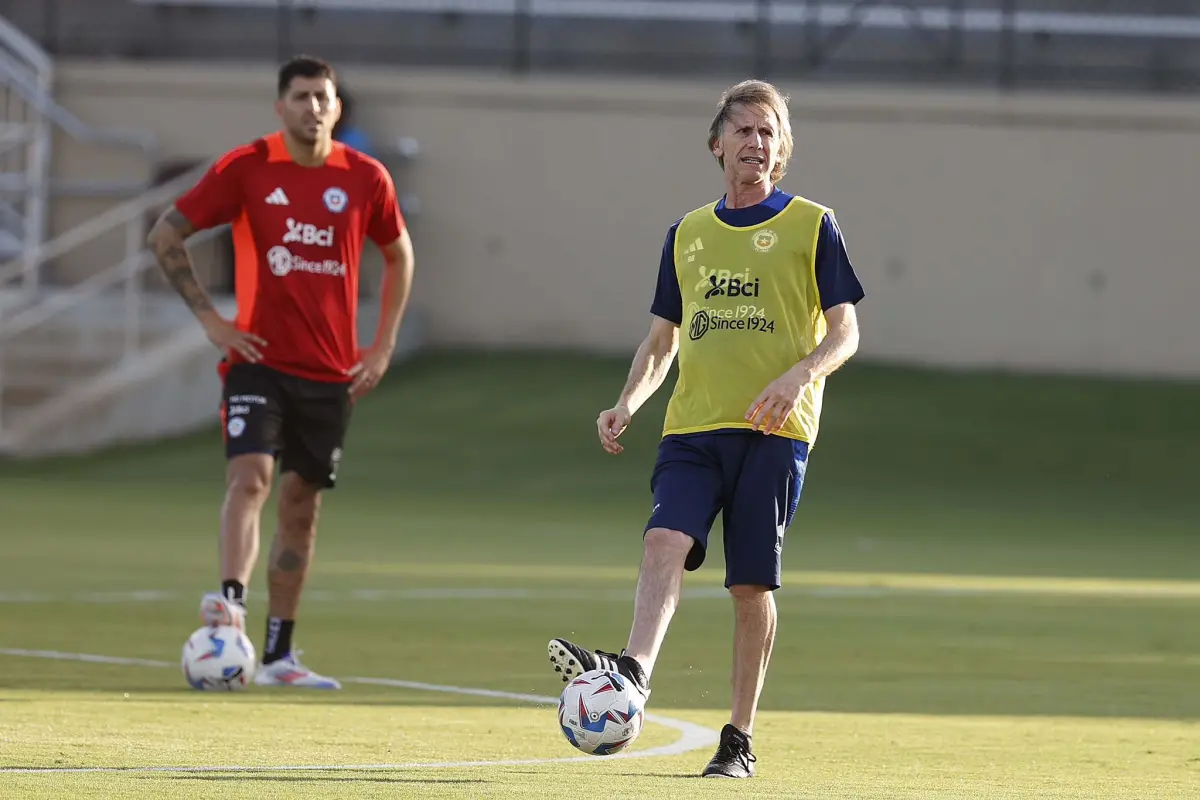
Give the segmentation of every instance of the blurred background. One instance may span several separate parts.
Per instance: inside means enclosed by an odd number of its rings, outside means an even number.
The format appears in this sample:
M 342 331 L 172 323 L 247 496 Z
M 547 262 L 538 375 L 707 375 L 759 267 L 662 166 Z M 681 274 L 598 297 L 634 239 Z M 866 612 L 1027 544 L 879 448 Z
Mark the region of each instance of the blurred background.
M 905 2 L 473 0 L 1 0 L 3 129 L 0 145 L 0 449 L 19 454 L 184 431 L 210 418 L 213 393 L 207 345 L 140 248 L 152 217 L 222 151 L 273 129 L 274 67 L 295 53 L 312 52 L 335 62 L 352 107 L 339 136 L 379 156 L 393 172 L 416 238 L 420 264 L 405 346 L 537 346 L 628 354 L 644 331 L 658 250 L 671 222 L 720 193 L 720 176 L 705 148 L 706 126 L 722 88 L 749 75 L 775 81 L 791 95 L 798 153 L 783 187 L 835 208 L 868 291 L 862 358 L 953 367 L 1193 378 L 1200 372 L 1200 317 L 1190 312 L 1200 284 L 1190 244 L 1199 193 L 1200 18 L 1187 0 L 909 0 Z M 193 243 L 204 281 L 217 296 L 232 292 L 229 234 L 217 230 Z M 152 380 L 163 408 L 142 396 L 134 413 L 118 397 Z M 378 265 L 370 255 L 363 294 L 377 290 Z M 370 302 L 363 330 L 374 331 Z
M 723 179 L 704 142 L 721 90 L 747 76 L 772 80 L 789 94 L 797 151 L 782 187 L 834 208 L 865 289 L 860 355 L 829 381 L 821 438 L 786 553 L 780 637 L 763 705 L 776 714 L 876 714 L 869 728 L 892 740 L 873 745 L 854 726 L 826 729 L 813 717 L 768 717 L 804 769 L 830 767 L 827 796 L 855 796 L 847 781 L 914 775 L 910 797 L 931 797 L 989 774 L 1016 797 L 1196 796 L 1200 661 L 1200 504 L 1195 491 L 1200 450 L 1200 271 L 1196 256 L 1200 164 L 1200 7 L 1183 0 L 0 0 L 0 602 L 23 604 L 24 615 L 0 613 L 0 645 L 174 659 L 202 591 L 215 587 L 217 509 L 224 491 L 214 351 L 142 246 L 151 221 L 224 150 L 272 131 L 277 63 L 302 51 L 332 60 L 353 103 L 352 126 L 338 134 L 379 156 L 394 175 L 415 243 L 418 271 L 395 367 L 355 418 L 337 492 L 327 499 L 302 636 L 316 669 L 545 692 L 544 640 L 573 633 L 592 646 L 618 649 L 625 637 L 666 387 L 636 419 L 622 458 L 605 457 L 595 440 L 594 416 L 613 402 L 646 328 L 663 237 L 675 219 L 720 196 Z M 661 708 L 722 709 L 727 701 L 728 611 L 719 556 L 694 576 L 659 666 Z M 232 309 L 229 235 L 219 229 L 191 241 L 199 272 L 224 309 Z M 93 666 L 25 667 L 5 661 L 0 684 L 31 689 L 92 687 L 103 673 Z M 369 342 L 377 320 L 379 260 L 367 255 L 362 335 Z M 996 736 L 952 722 L 973 714 L 1013 722 Z M 1024 728 L 1015 719 L 1083 718 L 1078 729 Z M 898 713 L 933 715 L 921 734 L 896 732 Z M 252 619 L 263 619 L 262 566 L 251 589 Z M 483 671 L 471 654 L 483 642 L 494 657 Z M 129 607 L 140 615 L 137 640 L 125 636 Z

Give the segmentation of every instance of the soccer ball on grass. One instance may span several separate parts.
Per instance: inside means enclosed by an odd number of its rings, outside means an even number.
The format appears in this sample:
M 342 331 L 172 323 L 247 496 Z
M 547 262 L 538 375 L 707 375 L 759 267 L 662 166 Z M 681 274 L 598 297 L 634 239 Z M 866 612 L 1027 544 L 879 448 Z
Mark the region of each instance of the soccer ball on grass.
M 615 672 L 593 670 L 582 674 L 570 681 L 559 697 L 558 719 L 563 736 L 575 747 L 585 753 L 598 756 L 615 754 L 631 745 L 641 732 L 644 722 L 644 701 L 640 692 L 623 676 Z
M 193 688 L 209 691 L 240 691 L 250 683 L 254 675 L 256 663 L 256 653 L 253 645 L 244 632 L 231 626 L 205 626 L 192 633 L 182 648 L 181 665 L 184 676 Z

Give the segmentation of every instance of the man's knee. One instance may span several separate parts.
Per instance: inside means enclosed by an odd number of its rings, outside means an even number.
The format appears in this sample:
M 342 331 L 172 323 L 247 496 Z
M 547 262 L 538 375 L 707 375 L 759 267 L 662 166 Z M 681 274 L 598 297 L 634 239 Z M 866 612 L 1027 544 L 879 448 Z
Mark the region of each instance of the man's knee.
M 735 602 L 742 603 L 758 603 L 771 596 L 772 589 L 766 585 L 750 584 L 736 584 L 729 587 L 729 591 Z
M 227 493 L 230 498 L 236 498 L 262 504 L 270 493 L 272 458 L 264 454 L 250 454 L 235 457 L 229 462 L 227 470 Z
M 677 558 L 681 561 L 685 559 L 695 543 L 694 539 L 686 534 L 679 531 L 662 528 L 653 528 L 646 532 L 644 539 L 644 547 L 646 554 L 655 556 L 660 560 L 672 561 Z

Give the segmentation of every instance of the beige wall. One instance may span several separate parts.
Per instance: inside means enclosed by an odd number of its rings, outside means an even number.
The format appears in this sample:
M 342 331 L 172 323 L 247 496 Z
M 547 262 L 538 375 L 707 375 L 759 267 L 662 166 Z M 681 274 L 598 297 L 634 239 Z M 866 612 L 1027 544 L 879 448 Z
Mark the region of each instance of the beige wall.
M 785 84 L 792 97 L 798 156 L 782 187 L 834 207 L 869 295 L 861 310 L 864 355 L 937 363 L 1200 376 L 1200 272 L 1193 252 L 1200 221 L 1200 111 L 1193 103 L 1120 99 L 1030 98 L 906 91 L 821 91 Z M 348 68 L 344 77 L 359 96 L 363 119 L 377 136 L 415 135 L 423 151 L 408 188 L 419 194 L 424 211 L 413 227 L 418 256 L 417 298 L 431 310 L 430 336 L 443 343 L 584 345 L 629 352 L 646 330 L 659 253 L 666 228 L 684 212 L 720 196 L 722 178 L 703 147 L 707 125 L 721 85 L 503 78 Z M 272 129 L 273 68 L 67 63 L 60 68 L 60 101 L 91 123 L 153 129 L 170 155 L 206 157 Z

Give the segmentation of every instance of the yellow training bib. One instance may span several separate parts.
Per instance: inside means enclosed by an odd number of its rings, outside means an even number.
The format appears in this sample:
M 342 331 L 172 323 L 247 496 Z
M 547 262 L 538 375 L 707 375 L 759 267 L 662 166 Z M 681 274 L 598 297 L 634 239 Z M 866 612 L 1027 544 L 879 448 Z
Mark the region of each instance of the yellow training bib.
M 682 299 L 683 314 L 678 355 L 678 379 L 667 408 L 663 435 L 751 427 L 744 417 L 750 405 L 766 386 L 808 355 L 825 336 L 826 327 L 815 275 L 815 256 L 821 221 L 829 209 L 797 196 L 779 214 L 759 225 L 741 228 L 730 227 L 716 216 L 716 202 L 689 213 L 681 220 L 676 233 L 674 258 Z M 778 435 L 814 443 L 817 436 L 824 383 L 822 378 L 806 387 Z

